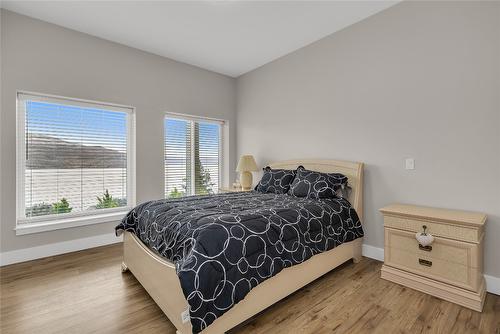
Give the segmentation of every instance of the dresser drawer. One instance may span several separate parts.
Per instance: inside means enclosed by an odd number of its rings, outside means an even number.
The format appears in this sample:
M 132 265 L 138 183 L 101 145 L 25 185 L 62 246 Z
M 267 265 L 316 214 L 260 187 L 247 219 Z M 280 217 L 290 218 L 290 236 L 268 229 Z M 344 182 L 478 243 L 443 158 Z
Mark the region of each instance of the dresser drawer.
M 422 226 L 427 225 L 427 232 L 435 236 L 456 240 L 467 241 L 467 242 L 478 243 L 481 241 L 482 233 L 482 229 L 468 227 L 466 226 L 459 226 L 452 224 L 447 224 L 440 222 L 434 222 L 431 220 L 422 220 L 410 218 L 385 215 L 384 218 L 384 226 L 386 227 L 414 232 L 420 232 L 423 230 Z
M 449 240 L 436 237 L 431 251 L 421 250 L 413 232 L 409 232 L 387 228 L 385 230 L 385 263 L 390 266 L 408 271 L 437 280 L 467 289 L 475 291 L 478 287 L 479 281 L 479 270 L 481 266 L 479 250 L 477 245 L 468 243 Z
M 407 252 L 415 253 L 419 256 L 437 260 L 438 259 L 474 268 L 480 268 L 481 266 L 480 260 L 479 245 L 475 244 L 436 237 L 431 246 L 426 248 L 420 246 L 415 237 L 415 233 L 395 229 L 385 228 L 385 244 L 391 248 L 393 248 Z

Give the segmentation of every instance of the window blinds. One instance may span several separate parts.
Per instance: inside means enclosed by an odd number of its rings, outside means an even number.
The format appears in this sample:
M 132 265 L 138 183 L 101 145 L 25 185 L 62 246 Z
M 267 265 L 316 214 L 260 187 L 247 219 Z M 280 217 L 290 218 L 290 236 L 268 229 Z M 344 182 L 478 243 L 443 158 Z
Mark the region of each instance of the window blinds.
M 171 117 L 167 116 L 165 120 L 165 197 L 172 198 L 188 195 L 197 195 L 217 193 L 220 180 L 220 156 L 221 128 L 222 122 L 212 121 L 197 120 L 190 118 Z
M 99 210 L 117 208 L 127 206 L 128 189 L 129 116 L 133 109 L 62 98 L 55 98 L 19 93 L 18 98 L 18 113 L 22 124 L 18 134 L 23 153 L 21 160 L 23 185 L 20 212 L 21 218 L 33 219 L 42 216 L 65 214 L 94 214 Z

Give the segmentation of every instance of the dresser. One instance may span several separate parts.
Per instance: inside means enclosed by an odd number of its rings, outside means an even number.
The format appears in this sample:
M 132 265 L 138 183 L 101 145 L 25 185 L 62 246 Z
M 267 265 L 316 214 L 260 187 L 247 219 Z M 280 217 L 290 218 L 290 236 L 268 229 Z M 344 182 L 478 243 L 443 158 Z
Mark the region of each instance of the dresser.
M 441 209 L 401 204 L 393 204 L 380 209 L 384 217 L 384 231 L 385 235 L 384 254 L 384 263 L 381 270 L 381 278 L 433 295 L 437 297 L 481 312 L 485 298 L 485 281 L 483 275 L 483 250 L 484 226 L 487 218 L 485 214 L 480 213 Z M 417 241 L 416 234 L 423 232 L 425 226 L 426 234 L 434 236 L 434 241 L 429 245 L 423 246 Z

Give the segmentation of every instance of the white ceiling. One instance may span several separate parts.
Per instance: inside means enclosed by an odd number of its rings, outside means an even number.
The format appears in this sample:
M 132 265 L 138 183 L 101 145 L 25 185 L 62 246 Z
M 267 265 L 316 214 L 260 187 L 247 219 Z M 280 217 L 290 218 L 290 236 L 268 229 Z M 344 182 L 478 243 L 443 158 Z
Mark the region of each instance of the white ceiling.
M 351 1 L 63 1 L 6 1 L 0 2 L 3 8 L 82 32 L 220 73 L 236 77 L 313 42 L 389 7 L 400 1 Z

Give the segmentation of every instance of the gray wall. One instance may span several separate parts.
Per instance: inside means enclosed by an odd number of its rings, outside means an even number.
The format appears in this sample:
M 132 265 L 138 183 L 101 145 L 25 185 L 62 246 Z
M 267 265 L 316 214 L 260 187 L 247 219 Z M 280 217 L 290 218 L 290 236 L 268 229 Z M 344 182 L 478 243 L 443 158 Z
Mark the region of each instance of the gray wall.
M 240 77 L 237 81 L 237 145 L 239 154 L 254 153 L 260 166 L 275 160 L 299 158 L 333 158 L 366 162 L 365 201 L 365 244 L 383 248 L 383 220 L 377 209 L 393 201 L 485 212 L 489 215 L 486 238 L 486 273 L 500 277 L 500 167 L 500 2 L 404 2 Z M 410 172 L 404 169 L 404 157 L 415 157 L 416 169 Z
M 22 90 L 136 106 L 137 140 L 137 202 L 163 197 L 164 172 L 163 167 L 163 118 L 166 111 L 224 119 L 229 121 L 229 144 L 225 176 L 234 179 L 235 159 L 235 79 L 87 35 L 7 11 L 1 10 L 1 67 L 2 97 L 0 118 L 1 170 L 1 248 L 2 252 L 113 232 L 114 223 L 95 225 L 21 236 L 15 236 L 15 169 L 16 90 Z

